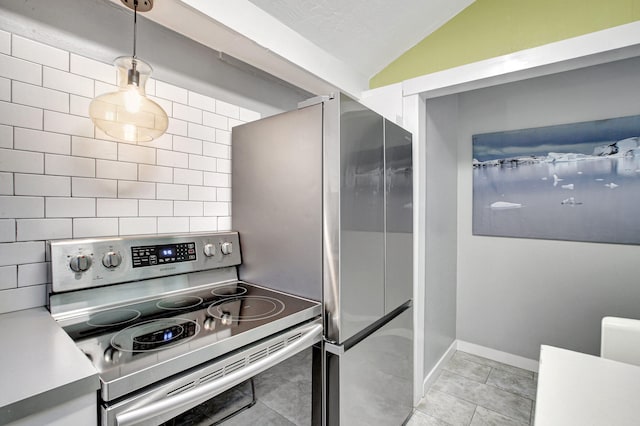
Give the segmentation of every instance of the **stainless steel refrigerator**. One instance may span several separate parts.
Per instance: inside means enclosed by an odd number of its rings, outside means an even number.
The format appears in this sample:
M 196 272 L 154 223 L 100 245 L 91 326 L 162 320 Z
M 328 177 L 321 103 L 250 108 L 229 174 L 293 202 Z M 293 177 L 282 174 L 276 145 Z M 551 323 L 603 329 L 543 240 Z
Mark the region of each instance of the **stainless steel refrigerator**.
M 346 96 L 340 95 L 308 101 L 297 110 L 234 127 L 232 133 L 232 225 L 240 234 L 243 258 L 240 274 L 242 279 L 261 283 L 273 288 L 323 302 L 325 335 L 323 346 L 323 421 L 328 425 L 400 425 L 410 416 L 413 404 L 413 337 L 412 298 L 413 268 L 412 139 L 410 133 Z

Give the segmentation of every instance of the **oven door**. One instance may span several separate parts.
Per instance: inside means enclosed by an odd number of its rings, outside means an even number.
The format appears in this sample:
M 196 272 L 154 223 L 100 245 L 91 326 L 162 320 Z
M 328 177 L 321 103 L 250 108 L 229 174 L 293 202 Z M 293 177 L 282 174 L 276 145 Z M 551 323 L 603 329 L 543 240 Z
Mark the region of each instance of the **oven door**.
M 111 404 L 103 404 L 101 408 L 101 422 L 103 426 L 206 424 L 217 424 L 245 408 L 249 408 L 233 420 L 239 424 L 258 424 L 266 416 L 281 417 L 296 425 L 320 424 L 321 418 L 321 342 L 323 329 L 321 320 L 317 319 L 273 336 L 188 371 L 173 378 Z M 293 399 L 300 403 L 292 407 Z M 237 402 L 244 399 L 248 402 Z

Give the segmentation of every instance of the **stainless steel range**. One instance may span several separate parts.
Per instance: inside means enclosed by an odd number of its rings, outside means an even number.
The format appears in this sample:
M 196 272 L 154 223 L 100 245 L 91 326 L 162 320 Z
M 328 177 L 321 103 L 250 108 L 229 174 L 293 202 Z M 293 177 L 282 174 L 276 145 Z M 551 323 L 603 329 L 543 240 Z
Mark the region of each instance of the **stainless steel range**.
M 49 242 L 52 280 L 49 306 L 52 315 L 92 362 L 101 376 L 101 389 L 99 395 L 101 425 L 158 425 L 175 419 L 226 391 L 249 380 L 257 374 L 318 343 L 322 337 L 321 307 L 319 303 L 238 280 L 237 267 L 241 262 L 238 233 L 220 233 L 144 236 L 56 241 Z

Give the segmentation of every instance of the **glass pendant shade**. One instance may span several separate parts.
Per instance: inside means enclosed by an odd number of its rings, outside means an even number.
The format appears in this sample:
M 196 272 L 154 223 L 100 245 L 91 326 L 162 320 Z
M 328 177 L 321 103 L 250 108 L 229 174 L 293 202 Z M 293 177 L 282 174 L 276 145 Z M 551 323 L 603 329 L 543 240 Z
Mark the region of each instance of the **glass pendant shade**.
M 167 115 L 160 105 L 146 97 L 145 85 L 152 70 L 149 64 L 137 58 L 131 57 L 120 57 L 115 59 L 114 64 L 118 71 L 118 91 L 104 94 L 94 98 L 90 104 L 89 114 L 94 124 L 108 135 L 117 139 L 130 142 L 148 142 L 164 134 L 168 126 L 168 119 Z

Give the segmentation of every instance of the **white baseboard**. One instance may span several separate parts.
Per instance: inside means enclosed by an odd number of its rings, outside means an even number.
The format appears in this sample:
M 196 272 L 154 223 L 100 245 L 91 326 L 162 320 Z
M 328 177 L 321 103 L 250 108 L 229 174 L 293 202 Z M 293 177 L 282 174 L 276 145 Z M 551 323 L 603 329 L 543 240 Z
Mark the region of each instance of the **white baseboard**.
M 427 391 L 437 378 L 444 365 L 448 361 L 452 358 L 454 354 L 457 349 L 457 342 L 455 339 L 450 346 L 427 375 L 424 380 L 423 384 L 422 395 L 423 398 Z
M 538 361 L 512 354 L 494 349 L 463 341 L 457 339 L 457 349 L 461 351 L 486 358 L 509 365 L 531 371 L 537 372 L 539 368 L 539 363 Z

